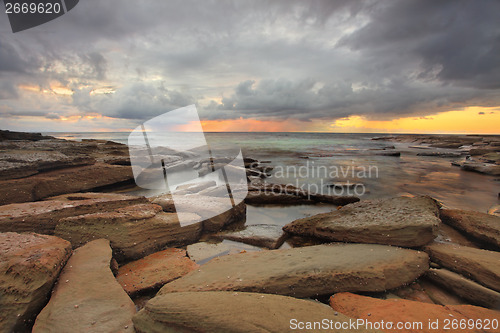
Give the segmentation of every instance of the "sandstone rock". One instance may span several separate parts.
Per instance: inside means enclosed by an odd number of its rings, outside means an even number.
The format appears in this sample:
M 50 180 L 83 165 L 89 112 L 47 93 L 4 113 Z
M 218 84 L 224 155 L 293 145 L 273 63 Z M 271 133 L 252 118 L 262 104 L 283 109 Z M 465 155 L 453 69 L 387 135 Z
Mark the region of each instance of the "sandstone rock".
M 472 242 L 461 233 L 452 227 L 446 224 L 443 223 L 439 224 L 438 235 L 435 240 L 435 242 L 455 244 L 475 248 L 479 248 L 476 244 Z
M 110 240 L 111 245 L 115 259 L 120 262 L 138 259 L 155 252 L 167 246 L 177 246 L 189 244 L 197 241 L 201 233 L 201 223 L 194 223 L 184 227 L 180 226 L 177 214 L 161 212 L 161 207 L 153 204 L 140 204 L 117 209 L 113 212 L 93 213 L 65 218 L 60 220 L 55 230 L 55 234 L 71 242 L 74 248 L 78 247 L 94 239 L 105 238 Z M 182 213 L 184 219 L 198 221 L 200 216 L 190 213 Z
M 47 332 L 135 332 L 130 318 L 135 314 L 135 305 L 115 279 L 110 269 L 111 249 L 107 240 L 100 239 L 91 242 L 84 246 L 75 250 L 61 274 L 49 302 L 38 316 L 33 329 L 33 333 Z
M 456 295 L 465 299 L 474 304 L 498 310 L 500 307 L 500 293 L 485 287 L 456 273 L 443 269 L 430 269 L 426 275 L 430 280 L 450 290 Z
M 233 207 L 228 196 L 224 197 L 216 197 L 196 195 L 188 195 L 176 196 L 175 203 L 170 194 L 151 198 L 152 203 L 160 205 L 165 212 L 179 212 L 195 213 L 200 216 L 203 224 L 203 231 L 208 232 L 216 232 L 220 230 L 224 227 L 235 222 L 243 221 L 246 217 L 246 206 L 244 202 L 239 202 Z
M 186 257 L 186 251 L 181 249 L 173 248 L 154 253 L 136 261 L 127 264 L 119 268 L 116 278 L 126 292 L 130 295 L 134 295 L 141 292 L 158 289 L 165 284 L 182 276 L 199 267 L 195 262 Z
M 367 243 L 374 243 L 413 247 L 425 245 L 434 239 L 437 235 L 437 229 L 440 223 L 437 204 L 434 200 L 428 197 L 398 197 L 390 199 L 365 201 L 346 206 L 339 210 L 327 213 L 319 214 L 294 221 L 282 228 L 287 232 L 296 235 L 313 236 L 329 240 L 337 241 Z
M 422 287 L 419 282 L 415 282 L 411 284 L 391 291 L 392 293 L 402 299 L 411 300 L 426 303 L 434 304 L 433 300 L 429 296 Z
M 320 322 L 326 319 L 334 327 L 344 322 L 349 322 L 349 318 L 341 314 L 336 314 L 332 309 L 321 303 L 317 302 L 276 295 L 240 292 L 185 292 L 158 296 L 149 301 L 144 308 L 133 319 L 137 333 L 162 332 L 226 332 L 230 333 L 267 332 L 287 332 L 291 330 L 291 320 L 294 319 L 298 322 Z M 361 328 L 355 332 L 373 332 Z M 341 332 L 341 330 L 332 329 L 327 331 Z M 354 332 L 353 330 L 342 330 L 342 332 Z M 316 330 L 307 330 L 308 332 L 319 331 L 318 327 Z
M 428 256 L 423 252 L 378 245 L 354 244 L 340 244 L 338 245 L 322 245 L 282 250 L 276 250 L 246 253 L 215 258 L 195 271 L 164 286 L 159 293 L 191 291 L 222 291 L 226 290 L 260 292 L 301 297 L 310 297 L 342 291 L 382 291 L 398 287 L 411 282 L 426 271 L 428 267 Z
M 124 206 L 149 202 L 145 197 L 137 197 L 119 194 L 103 193 L 74 193 L 51 198 L 50 200 L 35 202 L 4 205 L 0 207 L 0 232 L 13 231 L 19 232 L 32 231 L 47 234 L 53 234 L 56 225 L 59 220 L 66 217 L 95 212 L 111 211 Z
M 62 268 L 71 254 L 71 243 L 53 236 L 42 235 L 31 233 L 20 234 L 9 232 L 0 234 L 0 332 L 21 332 L 28 331 L 36 316 L 46 303 L 50 295 L 50 291 Z
M 15 140 L 21 140 L 38 141 L 40 140 L 55 139 L 51 136 L 44 136 L 40 133 L 18 132 L 6 130 L 0 130 L 0 141 Z
M 483 213 L 473 211 L 442 209 L 441 208 L 440 213 L 441 220 L 445 223 L 464 232 L 464 233 L 490 245 L 500 249 L 500 217 Z
M 333 309 L 350 317 L 361 319 L 374 323 L 374 327 L 379 328 L 375 323 L 390 322 L 394 324 L 401 322 L 408 323 L 413 326 L 407 329 L 389 329 L 380 327 L 385 332 L 416 332 L 414 333 L 427 332 L 486 332 L 482 329 L 479 329 L 474 325 L 465 329 L 452 329 L 451 322 L 448 329 L 444 329 L 445 320 L 455 320 L 467 323 L 469 319 L 474 320 L 495 319 L 500 320 L 500 312 L 469 305 L 454 305 L 444 306 L 400 299 L 383 300 L 349 293 L 340 293 L 330 297 L 330 303 Z M 428 327 L 429 321 L 432 322 L 439 320 L 439 327 L 435 329 Z M 413 323 L 420 323 L 420 327 L 414 325 Z
M 102 164 L 96 164 L 89 166 L 84 166 L 54 170 L 24 178 L 7 180 L 0 181 L 0 205 L 33 201 L 40 200 L 49 197 L 63 194 L 89 190 L 101 187 L 131 180 L 133 179 L 132 168 L 125 166 Z
M 211 236 L 214 238 L 221 240 L 226 239 L 240 242 L 256 246 L 269 248 L 270 249 L 277 249 L 282 245 L 286 238 L 286 234 L 283 232 L 281 227 L 276 225 L 259 224 L 257 225 L 247 225 L 245 229 L 240 231 L 221 232 Z
M 500 292 L 500 252 L 490 251 L 462 246 L 447 244 L 440 244 L 436 243 L 425 247 L 424 249 L 429 255 L 431 259 L 441 265 L 476 281 L 485 286 Z
M 468 302 L 446 289 L 434 283 L 425 277 L 424 277 L 419 279 L 419 283 L 430 298 L 435 304 L 446 305 L 451 305 L 468 304 Z
M 204 181 L 206 182 L 195 183 L 180 185 L 176 187 L 176 191 L 182 190 L 191 193 L 196 193 L 208 188 L 216 186 L 216 182 L 214 181 Z
M 424 152 L 422 153 L 417 153 L 417 156 L 424 156 L 441 157 L 445 158 L 452 157 L 460 157 L 461 155 L 460 153 L 452 152 Z
M 468 161 L 464 162 L 460 165 L 462 170 L 468 171 L 472 171 L 485 174 L 497 176 L 500 175 L 500 165 L 493 164 L 489 163 L 484 163 L 472 161 Z
M 237 254 L 243 252 L 247 252 L 260 251 L 260 248 L 249 245 L 239 243 L 238 246 L 236 246 L 225 241 L 220 243 L 215 243 L 201 242 L 193 244 L 187 246 L 187 254 L 191 260 L 201 265 L 206 263 L 214 258 L 226 255 L 233 254 Z

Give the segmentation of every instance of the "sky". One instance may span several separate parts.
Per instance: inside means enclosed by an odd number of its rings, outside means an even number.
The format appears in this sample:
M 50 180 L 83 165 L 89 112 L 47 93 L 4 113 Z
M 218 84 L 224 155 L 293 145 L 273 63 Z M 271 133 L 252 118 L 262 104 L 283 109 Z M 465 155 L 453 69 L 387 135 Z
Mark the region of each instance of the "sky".
M 45 132 L 129 131 L 147 120 L 172 110 L 193 104 L 197 107 L 205 131 L 284 131 L 448 133 L 500 133 L 500 1 L 422 0 L 385 1 L 368 0 L 282 1 L 174 1 L 82 0 L 72 11 L 46 24 L 17 33 L 12 33 L 5 12 L 0 20 L 0 129 Z

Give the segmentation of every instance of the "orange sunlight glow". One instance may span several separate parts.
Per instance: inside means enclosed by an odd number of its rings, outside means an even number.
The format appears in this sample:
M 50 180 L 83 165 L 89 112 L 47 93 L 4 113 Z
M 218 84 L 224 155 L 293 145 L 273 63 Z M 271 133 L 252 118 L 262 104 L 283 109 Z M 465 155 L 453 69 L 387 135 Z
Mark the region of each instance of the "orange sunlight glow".
M 240 119 L 217 120 L 207 120 L 201 121 L 203 131 L 208 132 L 293 132 L 314 131 L 313 122 L 306 122 L 292 119 L 280 120 L 267 120 L 247 119 L 239 118 Z M 196 128 L 194 124 L 191 123 L 183 125 L 176 126 L 176 130 L 181 131 L 192 131 Z

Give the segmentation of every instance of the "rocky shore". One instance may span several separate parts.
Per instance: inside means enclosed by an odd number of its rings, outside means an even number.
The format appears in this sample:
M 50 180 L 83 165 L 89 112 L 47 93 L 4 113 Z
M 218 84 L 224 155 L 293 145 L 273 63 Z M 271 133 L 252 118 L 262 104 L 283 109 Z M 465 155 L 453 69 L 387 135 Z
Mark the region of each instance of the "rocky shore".
M 374 200 L 311 193 L 289 185 L 273 184 L 265 181 L 272 171 L 272 164 L 245 157 L 245 173 L 248 183 L 233 189 L 234 195 L 246 193 L 244 200 L 226 209 L 223 201 L 226 188 L 211 181 L 182 185 L 175 189 L 176 201 L 168 193 L 146 198 L 127 194 L 121 190 L 134 184 L 127 146 L 113 142 L 96 140 L 66 141 L 35 134 L 0 131 L 0 332 L 288 332 L 297 323 L 313 325 L 306 331 L 326 331 L 314 325 L 328 319 L 328 331 L 372 332 L 395 331 L 366 326 L 342 330 L 342 324 L 360 319 L 373 322 L 423 322 L 423 330 L 404 329 L 397 332 L 425 332 L 429 321 L 441 320 L 441 327 L 431 332 L 450 332 L 441 328 L 444 319 L 489 322 L 491 329 L 474 327 L 456 332 L 499 332 L 500 315 L 500 216 L 479 212 L 444 208 L 429 196 L 403 196 Z M 393 136 L 375 139 L 457 150 L 462 169 L 494 174 L 500 166 L 500 137 Z M 286 205 L 331 205 L 332 211 L 291 221 L 283 227 L 269 224 L 244 225 L 248 206 Z M 177 168 L 186 158 L 172 151 L 165 168 Z M 200 176 L 211 170 L 209 164 L 189 162 Z M 222 157 L 211 163 L 220 167 L 229 161 Z M 181 226 L 178 209 L 185 210 L 182 221 L 193 221 Z

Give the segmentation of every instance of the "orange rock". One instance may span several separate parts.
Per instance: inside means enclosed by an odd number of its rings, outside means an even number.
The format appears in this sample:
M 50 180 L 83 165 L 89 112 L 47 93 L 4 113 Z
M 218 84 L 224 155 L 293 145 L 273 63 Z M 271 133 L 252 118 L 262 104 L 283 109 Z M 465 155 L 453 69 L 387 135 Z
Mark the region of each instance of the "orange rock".
M 159 288 L 165 284 L 182 276 L 199 267 L 195 262 L 187 258 L 185 250 L 173 248 L 154 253 L 144 258 L 127 264 L 119 268 L 117 278 L 118 281 L 129 295 L 132 295 L 145 290 L 155 289 Z
M 395 299 L 385 300 L 348 293 L 340 293 L 333 295 L 330 299 L 330 304 L 334 310 L 353 318 L 362 319 L 373 323 L 373 328 L 378 328 L 385 332 L 437 332 L 468 332 L 499 332 L 499 326 L 491 326 L 491 321 L 496 320 L 496 325 L 500 325 L 500 312 L 480 307 L 469 305 L 453 305 L 445 306 L 400 299 Z M 478 328 L 477 323 L 482 322 L 483 326 L 488 319 L 490 322 L 490 329 Z M 396 325 L 400 323 L 413 326 L 396 330 Z M 460 328 L 460 324 L 470 325 L 474 324 L 474 326 L 467 326 L 463 329 Z M 429 327 L 429 323 L 437 323 L 437 327 Z M 385 325 L 384 327 L 375 325 L 382 323 L 382 320 Z M 392 323 L 392 329 L 388 326 Z M 448 329 L 446 329 L 446 324 L 448 324 Z

